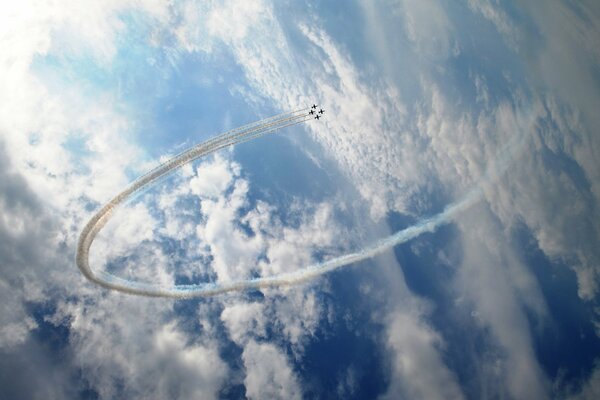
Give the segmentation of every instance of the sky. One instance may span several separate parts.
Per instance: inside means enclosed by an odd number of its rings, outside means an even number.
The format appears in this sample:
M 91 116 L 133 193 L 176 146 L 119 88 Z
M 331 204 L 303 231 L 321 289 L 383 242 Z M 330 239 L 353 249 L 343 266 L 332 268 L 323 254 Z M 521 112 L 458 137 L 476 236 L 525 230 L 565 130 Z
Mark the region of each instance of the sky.
M 94 2 L 3 1 L 0 11 L 0 399 L 218 399 L 310 398 L 385 399 L 594 399 L 600 397 L 600 108 L 600 7 L 595 0 L 534 2 L 497 0 L 396 0 L 336 2 L 107 0 Z M 297 125 L 198 159 L 131 198 L 117 210 L 90 248 L 91 267 L 136 282 L 168 286 L 249 279 L 289 273 L 360 250 L 433 219 L 439 222 L 379 254 L 297 285 L 240 291 L 211 297 L 178 300 L 135 296 L 104 289 L 85 279 L 74 262 L 79 234 L 96 211 L 144 173 L 188 148 L 235 127 L 315 104 L 325 108 L 325 118 Z

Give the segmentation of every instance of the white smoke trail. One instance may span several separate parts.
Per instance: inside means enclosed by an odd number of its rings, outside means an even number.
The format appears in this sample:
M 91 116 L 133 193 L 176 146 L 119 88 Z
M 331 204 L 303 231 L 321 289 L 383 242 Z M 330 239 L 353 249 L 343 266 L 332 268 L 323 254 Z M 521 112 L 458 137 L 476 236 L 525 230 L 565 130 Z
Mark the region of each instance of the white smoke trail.
M 432 232 L 442 225 L 449 223 L 459 214 L 482 198 L 484 185 L 491 183 L 492 173 L 497 177 L 503 174 L 510 164 L 510 161 L 522 144 L 525 135 L 513 138 L 497 156 L 494 168 L 490 168 L 478 185 L 459 201 L 452 204 L 438 214 L 424 219 L 409 227 L 369 245 L 358 251 L 314 264 L 294 272 L 243 280 L 215 283 L 207 283 L 188 285 L 162 286 L 127 280 L 103 271 L 97 273 L 92 270 L 89 264 L 89 250 L 96 236 L 109 220 L 115 208 L 135 194 L 186 164 L 220 149 L 254 139 L 283 128 L 311 120 L 312 116 L 304 108 L 290 113 L 286 113 L 237 128 L 195 146 L 177 155 L 139 178 L 96 213 L 84 228 L 79 239 L 76 258 L 77 265 L 86 278 L 103 287 L 125 293 L 151 297 L 186 298 L 209 296 L 235 291 L 292 285 L 304 282 L 326 273 L 357 262 L 371 258 L 427 232 Z

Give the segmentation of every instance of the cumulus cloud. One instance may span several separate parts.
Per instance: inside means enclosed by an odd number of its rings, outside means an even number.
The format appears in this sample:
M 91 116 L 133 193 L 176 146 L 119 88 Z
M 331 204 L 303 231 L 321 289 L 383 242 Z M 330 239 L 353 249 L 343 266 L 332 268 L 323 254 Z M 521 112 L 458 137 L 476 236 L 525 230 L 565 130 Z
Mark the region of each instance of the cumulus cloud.
M 249 198 L 250 182 L 241 176 L 241 165 L 218 156 L 199 165 L 194 176 L 182 184 L 188 188 L 187 193 L 198 197 L 202 219 L 195 228 L 199 246 L 203 247 L 212 257 L 211 266 L 220 280 L 226 281 L 248 277 L 253 273 L 259 273 L 264 276 L 293 271 L 307 266 L 316 261 L 316 252 L 337 254 L 344 245 L 343 238 L 346 231 L 335 221 L 333 204 L 326 202 L 312 204 L 306 201 L 298 200 L 292 204 L 289 210 L 278 210 L 264 200 L 258 199 L 252 203 Z M 293 215 L 292 221 L 288 223 L 283 222 L 283 215 Z
M 197 226 L 198 245 L 204 248 L 211 257 L 210 269 L 214 271 L 218 279 L 227 280 L 240 279 L 254 273 L 266 276 L 298 270 L 314 263 L 318 253 L 325 257 L 330 254 L 335 255 L 344 250 L 347 233 L 334 217 L 333 205 L 327 202 L 315 204 L 305 201 L 293 204 L 288 212 L 293 216 L 292 223 L 283 221 L 282 216 L 273 206 L 260 199 L 251 208 L 248 196 L 250 182 L 241 177 L 241 167 L 233 161 L 216 158 L 198 167 L 197 174 L 189 181 L 190 193 L 194 193 L 196 180 L 204 179 L 202 171 L 214 169 L 213 164 L 224 170 L 223 175 L 228 177 L 228 185 L 223 187 L 219 197 L 210 196 L 198 191 L 203 219 Z M 247 344 L 250 339 L 263 337 L 267 325 L 289 344 L 295 352 L 301 352 L 305 343 L 314 333 L 323 315 L 324 309 L 317 299 L 315 291 L 317 286 L 310 286 L 281 289 L 276 288 L 263 290 L 266 296 L 262 303 L 226 303 L 221 316 L 233 341 L 241 345 Z
M 190 181 L 190 189 L 193 194 L 204 197 L 212 198 L 221 196 L 224 191 L 229 187 L 234 176 L 239 176 L 239 167 L 235 164 L 231 165 L 223 157 L 216 156 L 212 163 L 204 163 L 199 166 L 196 171 L 197 176 Z
M 249 399 L 262 399 L 266 398 L 279 399 L 300 399 L 302 395 L 301 389 L 296 377 L 285 355 L 277 347 L 272 344 L 266 343 L 259 343 L 252 341 L 245 347 L 242 357 L 246 371 L 246 377 L 244 382 L 246 387 L 246 394 Z
M 166 368 L 160 372 L 157 383 L 158 389 L 153 395 L 158 394 L 162 397 L 181 398 L 217 398 L 219 389 L 227 376 L 227 366 L 221 359 L 213 343 L 206 345 L 186 345 L 187 338 L 175 329 L 173 325 L 164 325 L 154 337 L 155 344 L 160 356 L 158 362 Z
M 209 247 L 210 251 L 214 258 L 212 266 L 219 280 L 228 281 L 248 277 L 264 247 L 263 238 L 259 235 L 250 236 L 238 227 L 239 210 L 246 204 L 246 196 L 248 189 L 248 183 L 244 180 L 237 180 L 232 189 L 231 196 L 221 197 L 215 200 L 204 199 L 201 203 L 201 211 L 206 217 L 206 223 L 197 226 L 197 232 L 198 238 Z
M 387 399 L 393 399 L 401 397 L 412 398 L 443 399 L 460 399 L 464 398 L 455 377 L 449 369 L 445 366 L 437 349 L 443 349 L 443 339 L 433 330 L 425 325 L 414 316 L 406 313 L 399 312 L 390 315 L 391 322 L 386 333 L 387 345 L 392 351 L 392 381 L 386 393 L 382 398 Z
M 55 220 L 46 214 L 41 201 L 18 172 L 14 171 L 2 141 L 0 141 L 0 257 L 0 279 L 2 306 L 0 314 L 0 349 L 13 349 L 27 340 L 31 330 L 37 328 L 37 323 L 29 314 L 26 303 L 45 299 L 43 276 L 51 276 L 58 262 L 52 248 L 60 243 L 60 237 Z
M 251 303 L 236 303 L 228 306 L 222 311 L 221 318 L 227 328 L 230 336 L 233 341 L 239 344 L 245 344 L 251 337 L 261 338 L 265 337 L 266 333 L 267 318 L 264 314 L 264 305 L 257 302 Z
M 109 251 L 112 257 L 122 256 L 140 246 L 143 242 L 153 238 L 157 222 L 150 212 L 147 206 L 140 203 L 117 210 L 114 215 L 113 220 L 108 223 L 99 239 L 98 243 L 95 247 L 102 247 L 102 249 L 94 249 L 93 254 L 101 255 L 107 258 Z
M 85 377 L 102 398 L 127 397 L 145 398 L 150 397 L 188 398 L 192 397 L 217 398 L 220 388 L 225 384 L 228 373 L 227 364 L 219 357 L 218 342 L 209 337 L 191 338 L 170 318 L 172 302 L 143 301 L 141 305 L 138 298 L 118 295 L 95 299 L 94 303 L 87 306 L 75 303 L 62 304 L 61 313 L 55 315 L 54 319 L 71 318 L 70 344 L 77 350 L 75 362 L 84 372 Z M 111 310 L 120 310 L 116 314 Z

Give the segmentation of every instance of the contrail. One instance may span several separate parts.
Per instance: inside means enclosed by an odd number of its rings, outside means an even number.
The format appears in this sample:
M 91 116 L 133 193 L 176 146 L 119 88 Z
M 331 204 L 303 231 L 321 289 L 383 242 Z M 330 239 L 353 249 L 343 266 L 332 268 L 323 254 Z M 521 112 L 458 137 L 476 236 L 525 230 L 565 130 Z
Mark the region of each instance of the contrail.
M 87 279 L 105 288 L 125 293 L 151 297 L 186 298 L 212 296 L 228 292 L 271 287 L 288 286 L 304 282 L 326 273 L 375 256 L 427 232 L 433 232 L 439 227 L 452 221 L 456 216 L 482 198 L 484 185 L 490 182 L 490 169 L 475 188 L 459 201 L 452 204 L 438 214 L 424 219 L 409 227 L 377 241 L 358 251 L 308 266 L 295 272 L 279 274 L 272 276 L 225 282 L 167 286 L 150 284 L 123 279 L 104 271 L 94 272 L 89 265 L 89 250 L 96 236 L 109 220 L 115 208 L 143 189 L 148 187 L 186 164 L 223 148 L 258 138 L 283 128 L 311 120 L 313 116 L 305 108 L 265 119 L 231 130 L 193 147 L 177 155 L 140 177 L 96 213 L 85 226 L 79 238 L 76 259 L 77 266 Z M 524 136 L 510 141 L 496 158 L 495 175 L 500 175 L 508 168 L 510 160 L 515 153 L 517 142 L 521 143 Z

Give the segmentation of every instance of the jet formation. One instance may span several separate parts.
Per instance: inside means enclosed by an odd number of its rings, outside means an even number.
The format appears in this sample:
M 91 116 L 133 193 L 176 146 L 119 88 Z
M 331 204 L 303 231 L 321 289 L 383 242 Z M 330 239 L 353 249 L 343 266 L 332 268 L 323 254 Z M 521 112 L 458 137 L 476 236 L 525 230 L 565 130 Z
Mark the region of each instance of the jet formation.
M 310 115 L 313 115 L 316 120 L 318 120 L 322 117 L 325 112 L 321 107 L 318 112 L 317 109 L 319 107 L 315 104 L 313 104 L 309 112 Z

